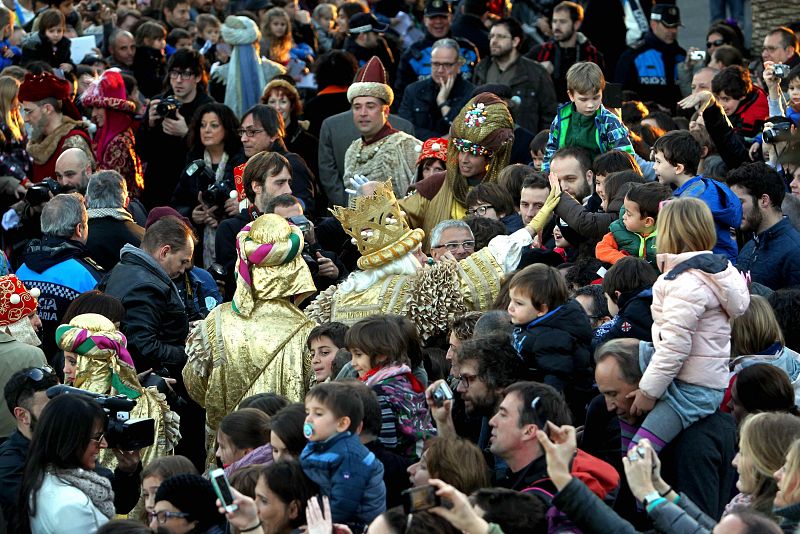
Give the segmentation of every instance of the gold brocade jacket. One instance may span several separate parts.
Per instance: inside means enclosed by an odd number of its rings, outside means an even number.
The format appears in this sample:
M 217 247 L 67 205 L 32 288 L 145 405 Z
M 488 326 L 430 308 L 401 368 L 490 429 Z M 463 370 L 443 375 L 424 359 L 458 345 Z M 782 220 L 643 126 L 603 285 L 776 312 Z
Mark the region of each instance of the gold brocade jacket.
M 307 391 L 311 375 L 310 356 L 306 346 L 306 339 L 314 325 L 298 308 L 285 299 L 280 298 L 269 300 L 257 300 L 249 318 L 236 314 L 229 302 L 218 306 L 190 332 L 187 344 L 188 361 L 183 371 L 185 386 L 192 399 L 205 408 L 209 439 L 213 441 L 222 418 L 236 409 L 240 401 L 246 397 L 257 393 L 272 392 L 285 396 L 292 402 L 302 402 Z

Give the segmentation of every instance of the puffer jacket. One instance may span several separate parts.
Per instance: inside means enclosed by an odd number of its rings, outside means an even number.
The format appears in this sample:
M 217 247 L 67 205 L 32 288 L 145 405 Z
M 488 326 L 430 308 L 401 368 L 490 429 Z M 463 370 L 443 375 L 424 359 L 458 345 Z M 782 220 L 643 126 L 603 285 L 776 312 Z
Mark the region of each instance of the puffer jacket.
M 674 379 L 714 389 L 725 389 L 728 384 L 728 366 L 730 351 L 730 319 L 742 315 L 749 305 L 750 297 L 743 277 L 724 256 L 713 254 L 707 251 L 676 254 L 658 254 L 657 261 L 662 274 L 653 285 L 653 322 L 652 334 L 655 352 L 640 381 L 639 388 L 651 398 L 660 398 Z
M 358 436 L 347 431 L 335 435 L 324 441 L 309 441 L 300 455 L 300 462 L 305 474 L 319 486 L 321 494 L 329 497 L 334 523 L 346 523 L 352 528 L 370 524 L 379 515 L 385 511 L 386 493 L 383 477 L 383 464 L 360 441 Z

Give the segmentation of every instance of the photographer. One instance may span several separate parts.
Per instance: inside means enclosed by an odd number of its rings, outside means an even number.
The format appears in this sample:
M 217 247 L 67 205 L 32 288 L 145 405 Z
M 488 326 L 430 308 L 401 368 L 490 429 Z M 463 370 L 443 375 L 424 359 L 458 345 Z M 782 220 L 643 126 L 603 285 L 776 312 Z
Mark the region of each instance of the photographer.
M 316 240 L 314 225 L 304 216 L 302 206 L 297 198 L 289 194 L 282 194 L 270 200 L 265 209 L 265 213 L 274 213 L 283 217 L 299 227 L 303 232 L 306 245 L 303 251 L 303 258 L 306 262 L 311 272 L 314 283 L 318 291 L 323 291 L 344 278 L 349 274 L 346 268 L 336 254 L 322 249 Z
M 187 154 L 186 136 L 189 132 L 188 122 L 200 106 L 214 101 L 205 92 L 207 80 L 203 56 L 192 50 L 179 50 L 170 57 L 167 67 L 168 75 L 165 80 L 165 91 L 152 99 L 145 114 L 146 118 L 139 130 L 137 137 L 137 150 L 143 162 L 147 164 L 145 175 L 144 204 L 151 209 L 157 206 L 168 205 L 184 166 Z

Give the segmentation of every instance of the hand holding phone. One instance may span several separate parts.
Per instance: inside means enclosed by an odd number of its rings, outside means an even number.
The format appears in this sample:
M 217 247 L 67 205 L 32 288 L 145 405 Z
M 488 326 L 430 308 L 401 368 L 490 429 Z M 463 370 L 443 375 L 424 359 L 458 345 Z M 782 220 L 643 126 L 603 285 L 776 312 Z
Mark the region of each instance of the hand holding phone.
M 234 498 L 227 478 L 223 469 L 214 469 L 210 473 L 211 482 L 215 492 L 226 512 L 230 513 L 236 511 L 239 507 L 233 502 Z

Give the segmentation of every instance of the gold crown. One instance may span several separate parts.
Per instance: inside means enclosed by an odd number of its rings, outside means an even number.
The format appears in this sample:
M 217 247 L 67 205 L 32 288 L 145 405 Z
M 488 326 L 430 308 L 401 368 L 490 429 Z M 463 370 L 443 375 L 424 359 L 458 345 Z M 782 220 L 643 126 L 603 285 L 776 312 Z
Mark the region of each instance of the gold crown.
M 371 196 L 356 197 L 353 208 L 335 207 L 330 211 L 340 221 L 346 233 L 350 235 L 362 256 L 357 263 L 361 269 L 375 268 L 402 257 L 421 243 L 424 236 L 424 231 L 410 228 L 405 218 L 405 212 L 401 211 L 393 191 L 390 178 L 379 186 Z

